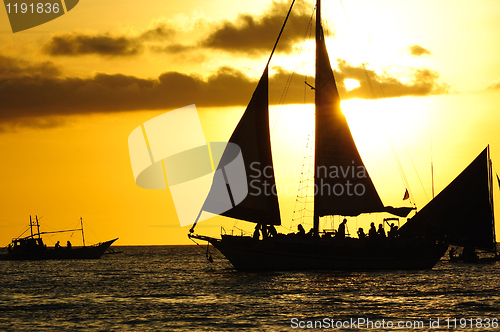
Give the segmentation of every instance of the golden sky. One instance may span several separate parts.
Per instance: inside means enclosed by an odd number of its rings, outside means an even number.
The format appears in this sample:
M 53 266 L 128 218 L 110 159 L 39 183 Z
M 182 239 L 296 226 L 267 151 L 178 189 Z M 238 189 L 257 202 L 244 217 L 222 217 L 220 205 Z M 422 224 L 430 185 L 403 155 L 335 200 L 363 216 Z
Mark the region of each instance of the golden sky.
M 131 131 L 146 121 L 165 112 L 196 103 L 207 141 L 227 140 L 243 111 L 262 72 L 287 10 L 289 2 L 213 0 L 160 1 L 84 0 L 68 13 L 46 24 L 13 34 L 5 10 L 0 10 L 0 144 L 3 158 L 0 167 L 1 184 L 0 246 L 6 245 L 26 227 L 30 215 L 43 216 L 42 225 L 46 231 L 74 226 L 81 216 L 88 227 L 87 243 L 119 237 L 117 244 L 189 244 L 187 237 L 188 227 L 180 228 L 169 191 L 141 189 L 135 184 L 129 160 L 127 140 Z M 385 205 L 401 206 L 404 189 L 391 148 L 391 141 L 403 167 L 418 207 L 422 208 L 431 197 L 430 163 L 433 158 L 436 195 L 490 143 L 494 165 L 500 162 L 499 128 L 500 74 L 500 5 L 499 1 L 433 0 L 324 0 L 323 12 L 330 56 L 336 74 L 344 110 L 359 150 Z M 296 170 L 277 175 L 277 183 L 288 191 L 280 197 L 284 233 L 291 227 L 297 185 L 306 138 L 312 127 L 312 107 L 312 94 L 304 91 L 304 79 L 312 83 L 313 59 L 307 57 L 313 50 L 307 29 L 313 8 L 310 2 L 299 0 L 271 64 L 270 93 L 273 149 L 276 167 Z M 228 232 L 236 222 L 220 217 L 200 223 L 198 232 L 217 236 L 221 223 Z M 348 227 L 363 226 L 371 221 L 381 221 L 381 216 L 370 215 L 353 218 Z M 291 71 L 296 73 L 282 106 L 278 105 Z M 254 229 L 238 221 L 237 228 Z M 49 246 L 59 238 L 54 236 L 46 241 Z

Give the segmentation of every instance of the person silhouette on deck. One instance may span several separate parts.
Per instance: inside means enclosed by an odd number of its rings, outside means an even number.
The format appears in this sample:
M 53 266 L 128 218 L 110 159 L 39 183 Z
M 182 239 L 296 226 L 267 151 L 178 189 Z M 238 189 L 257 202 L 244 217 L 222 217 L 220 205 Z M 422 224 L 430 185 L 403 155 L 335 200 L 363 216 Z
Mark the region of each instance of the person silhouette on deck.
M 305 236 L 305 230 L 301 224 L 300 224 L 296 227 L 298 228 L 298 232 L 297 235 L 301 236 Z
M 268 236 L 271 237 L 276 237 L 278 234 L 275 227 L 273 226 L 275 225 L 268 225 L 267 229 L 268 233 Z
M 253 239 L 258 240 L 259 240 L 260 234 L 261 224 L 257 224 L 255 227 L 255 229 L 253 235 Z
M 377 234 L 379 238 L 386 238 L 386 234 L 384 228 L 383 229 L 383 224 L 379 224 L 379 227 L 377 231 Z
M 72 245 L 70 241 L 68 239 L 67 244 L 67 248 L 70 249 L 72 248 Z
M 359 240 L 360 239 L 364 239 L 366 238 L 366 234 L 364 232 L 363 228 L 360 227 L 357 232 Z
M 377 238 L 377 231 L 375 227 L 374 223 L 373 221 L 370 225 L 370 227 L 368 235 L 369 238 L 373 239 Z
M 268 238 L 269 236 L 268 230 L 268 226 L 264 224 L 261 227 L 261 231 L 263 239 L 264 240 Z
M 61 248 L 60 241 L 57 241 L 55 245 L 56 250 L 57 249 Z
M 345 234 L 346 228 L 347 219 L 343 219 L 342 224 L 341 222 L 338 228 L 337 232 L 335 236 L 337 238 L 345 238 Z
M 393 223 L 391 223 L 389 232 L 388 233 L 388 238 L 396 238 L 398 229 L 398 226 L 394 226 L 396 225 Z

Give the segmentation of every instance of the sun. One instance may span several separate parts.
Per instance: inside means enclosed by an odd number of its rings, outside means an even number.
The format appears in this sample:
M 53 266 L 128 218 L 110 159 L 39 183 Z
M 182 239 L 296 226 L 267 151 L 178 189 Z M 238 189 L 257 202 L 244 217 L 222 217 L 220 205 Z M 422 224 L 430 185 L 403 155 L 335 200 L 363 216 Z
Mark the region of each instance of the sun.
M 350 91 L 355 89 L 361 86 L 359 81 L 354 79 L 348 78 L 343 81 L 345 87 L 347 91 Z

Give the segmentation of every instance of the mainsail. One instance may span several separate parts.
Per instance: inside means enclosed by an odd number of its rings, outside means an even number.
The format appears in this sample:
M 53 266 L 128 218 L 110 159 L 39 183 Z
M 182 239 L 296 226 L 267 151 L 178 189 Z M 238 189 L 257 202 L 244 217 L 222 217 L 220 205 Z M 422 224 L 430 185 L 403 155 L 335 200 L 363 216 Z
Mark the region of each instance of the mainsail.
M 400 229 L 399 234 L 406 236 L 432 236 L 445 237 L 448 243 L 461 246 L 467 246 L 491 250 L 495 250 L 496 243 L 494 229 L 492 194 L 492 178 L 491 165 L 488 146 L 481 153 L 461 174 L 420 211 L 404 225 Z
M 340 99 L 326 47 L 324 35 L 321 23 L 321 12 L 320 1 L 318 1 L 316 19 L 316 68 L 315 91 L 316 122 L 315 129 L 315 200 L 314 204 L 315 216 L 315 230 L 318 230 L 319 217 L 328 215 L 356 216 L 362 213 L 381 212 L 387 212 L 401 216 L 406 216 L 412 208 L 400 208 L 384 207 L 382 202 L 360 156 L 345 117 L 340 108 Z

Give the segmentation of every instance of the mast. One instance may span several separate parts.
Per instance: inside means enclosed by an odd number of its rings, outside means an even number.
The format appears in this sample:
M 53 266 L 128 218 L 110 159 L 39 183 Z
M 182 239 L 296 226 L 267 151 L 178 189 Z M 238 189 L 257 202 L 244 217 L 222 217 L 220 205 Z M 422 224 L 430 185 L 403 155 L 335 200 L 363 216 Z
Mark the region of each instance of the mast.
M 85 241 L 84 236 L 83 223 L 82 216 L 80 219 L 81 226 L 82 238 L 83 243 L 83 247 L 85 247 Z
M 33 223 L 31 215 L 30 216 L 30 224 L 31 238 L 33 238 Z
M 315 32 L 316 54 L 315 58 L 316 62 L 315 87 L 319 87 L 318 80 L 318 57 L 319 49 L 318 45 L 320 44 L 321 32 L 321 0 L 317 0 L 316 5 L 316 23 Z M 319 234 L 319 215 L 317 207 L 317 202 L 316 195 L 313 195 L 314 199 L 313 226 L 314 234 Z M 318 160 L 318 153 L 317 155 L 318 147 L 318 140 L 315 134 L 315 158 L 313 172 L 314 179 L 316 176 Z M 315 103 L 315 133 L 319 132 L 318 131 L 318 118 L 317 103 Z M 317 90 L 315 90 L 315 98 L 317 102 Z
M 497 242 L 496 243 L 495 224 L 494 212 L 493 187 L 494 189 L 493 182 L 493 173 L 492 162 L 490 158 L 490 153 L 489 144 L 487 148 L 488 152 L 487 156 L 488 160 L 488 177 L 489 195 L 491 210 L 491 216 L 493 240 L 495 251 L 496 252 L 497 252 L 496 248 Z
M 40 237 L 39 222 L 37 216 L 37 215 L 35 216 L 36 220 L 37 232 L 39 239 Z

